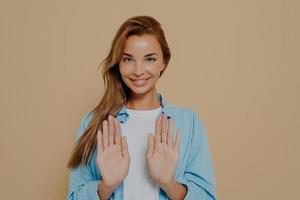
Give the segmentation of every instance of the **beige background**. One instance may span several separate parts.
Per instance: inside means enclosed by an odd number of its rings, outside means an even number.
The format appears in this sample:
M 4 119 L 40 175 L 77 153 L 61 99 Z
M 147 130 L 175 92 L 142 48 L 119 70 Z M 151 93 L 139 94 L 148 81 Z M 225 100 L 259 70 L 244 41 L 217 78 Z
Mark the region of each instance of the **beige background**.
M 66 199 L 69 170 L 65 167 L 75 140 L 75 133 L 84 114 L 99 102 L 103 89 L 103 84 L 100 71 L 96 71 L 97 64 L 107 55 L 113 36 L 120 24 L 129 17 L 141 14 L 151 15 L 160 21 L 163 27 L 172 52 L 172 58 L 167 72 L 159 82 L 158 87 L 168 101 L 176 105 L 195 109 L 199 114 L 206 127 L 216 173 L 218 198 L 223 200 L 284 199 L 300 199 L 300 162 L 299 158 L 300 102 L 299 88 L 300 16 L 300 1 L 277 0 L 177 1 L 124 1 L 120 2 L 82 1 L 63 1 L 43 0 L 15 1 L 1 0 L 0 9 L 1 28 L 0 35 L 0 89 L 1 93 L 0 104 L 0 151 L 1 155 L 0 186 L 1 199 L 51 200 Z

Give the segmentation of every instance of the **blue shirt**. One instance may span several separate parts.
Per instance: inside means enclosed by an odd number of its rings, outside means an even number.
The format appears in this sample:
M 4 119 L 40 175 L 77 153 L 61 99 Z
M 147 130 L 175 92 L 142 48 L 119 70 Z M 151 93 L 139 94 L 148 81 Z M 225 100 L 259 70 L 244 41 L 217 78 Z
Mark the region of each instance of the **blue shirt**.
M 160 101 L 162 108 L 160 114 L 166 113 L 168 119 L 172 118 L 174 121 L 173 130 L 173 134 L 176 134 L 176 130 L 179 129 L 181 134 L 180 141 L 179 159 L 177 163 L 175 174 L 176 181 L 187 186 L 187 192 L 184 200 L 217 200 L 215 188 L 216 188 L 215 174 L 212 163 L 208 141 L 205 129 L 201 121 L 196 112 L 189 108 L 183 108 L 177 107 L 167 102 L 165 98 L 158 92 L 156 94 Z M 97 151 L 94 151 L 90 160 L 87 166 L 81 165 L 77 168 L 71 169 L 69 177 L 69 191 L 67 196 L 67 200 L 99 200 L 97 192 L 98 184 L 101 183 L 101 175 L 98 169 L 96 162 Z M 81 124 L 76 133 L 76 141 L 82 135 L 93 115 L 93 112 L 87 112 L 83 118 Z M 124 194 L 124 179 L 108 199 L 111 200 L 123 200 Z M 125 104 L 123 105 L 118 113 L 116 117 L 120 123 L 126 123 L 129 117 Z M 159 194 L 159 200 L 168 200 L 170 199 L 164 191 L 160 187 Z

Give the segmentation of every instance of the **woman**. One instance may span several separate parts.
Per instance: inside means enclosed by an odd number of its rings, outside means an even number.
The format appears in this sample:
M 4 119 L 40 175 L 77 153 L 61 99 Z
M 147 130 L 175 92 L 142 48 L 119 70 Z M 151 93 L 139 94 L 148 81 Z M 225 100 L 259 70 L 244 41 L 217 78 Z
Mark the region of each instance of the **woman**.
M 115 36 L 109 54 L 99 66 L 102 66 L 102 71 L 105 87 L 105 91 L 102 99 L 98 106 L 84 116 L 76 135 L 77 142 L 67 167 L 71 168 L 67 200 L 130 199 L 180 199 L 201 200 L 216 199 L 215 186 L 215 178 L 206 134 L 203 126 L 196 112 L 188 108 L 180 108 L 170 104 L 156 89 L 156 84 L 168 65 L 171 55 L 160 23 L 151 16 L 136 16 L 126 20 L 121 26 Z

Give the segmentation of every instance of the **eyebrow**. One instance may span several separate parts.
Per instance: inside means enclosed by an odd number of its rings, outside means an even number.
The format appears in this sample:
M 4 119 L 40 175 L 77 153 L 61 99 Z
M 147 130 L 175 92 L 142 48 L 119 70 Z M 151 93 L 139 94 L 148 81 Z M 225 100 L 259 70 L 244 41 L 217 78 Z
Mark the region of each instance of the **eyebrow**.
M 156 53 L 148 53 L 150 54 L 146 54 L 145 57 L 148 57 L 154 55 L 159 55 Z M 128 53 L 125 52 L 122 54 L 130 57 L 132 57 L 134 56 Z

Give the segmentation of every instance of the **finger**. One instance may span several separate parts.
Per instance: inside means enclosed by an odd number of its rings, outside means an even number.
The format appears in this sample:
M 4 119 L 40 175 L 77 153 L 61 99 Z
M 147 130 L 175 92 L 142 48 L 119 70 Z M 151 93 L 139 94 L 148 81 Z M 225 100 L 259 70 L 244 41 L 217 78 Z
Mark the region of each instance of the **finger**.
M 177 129 L 176 134 L 176 139 L 175 143 L 174 148 L 176 151 L 177 152 L 179 153 L 179 149 L 180 139 L 180 133 L 179 129 Z
M 102 133 L 100 129 L 98 129 L 97 134 L 97 141 L 98 149 L 98 153 L 102 153 L 104 149 L 103 146 L 102 137 Z
M 170 119 L 168 125 L 167 138 L 167 142 L 168 146 L 172 147 L 173 145 L 173 135 L 172 133 L 174 121 L 173 119 Z
M 108 118 L 109 122 L 109 146 L 114 144 L 114 136 L 115 130 L 113 120 L 113 118 L 110 114 Z
M 122 153 L 124 158 L 129 158 L 128 146 L 127 145 L 127 140 L 126 136 L 123 136 L 121 139 L 121 147 Z
M 114 118 L 115 130 L 115 144 L 120 145 L 121 141 L 119 140 L 121 140 L 120 136 L 121 136 L 120 130 L 120 126 L 119 122 L 117 118 Z
M 148 134 L 148 148 L 147 155 L 148 157 L 152 157 L 152 156 L 154 152 L 154 140 L 155 140 L 153 135 L 152 134 Z
M 108 124 L 107 120 L 104 120 L 103 123 L 103 145 L 104 149 L 108 147 Z
M 166 143 L 165 144 L 167 143 L 166 139 L 167 141 L 167 131 L 166 120 L 167 122 L 166 117 L 167 119 L 166 114 L 167 113 L 164 113 L 162 119 L 161 127 L 161 131 L 162 143 Z
M 157 117 L 155 127 L 155 144 L 161 143 L 161 127 L 160 129 L 161 125 L 161 122 L 162 116 L 158 116 L 160 117 Z

